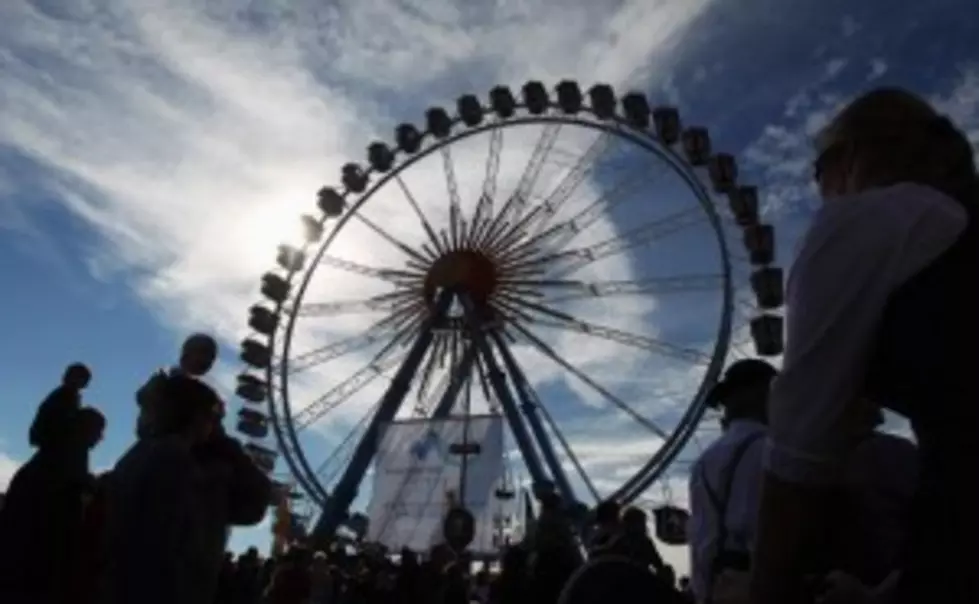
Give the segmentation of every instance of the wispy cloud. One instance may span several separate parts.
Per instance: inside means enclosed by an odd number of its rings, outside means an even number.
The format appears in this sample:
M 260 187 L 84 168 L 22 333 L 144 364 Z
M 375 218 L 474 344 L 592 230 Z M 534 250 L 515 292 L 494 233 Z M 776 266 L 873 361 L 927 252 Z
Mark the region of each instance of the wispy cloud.
M 968 64 L 960 67 L 959 72 L 960 77 L 950 91 L 936 95 L 932 99 L 933 103 L 942 111 L 948 115 L 957 125 L 965 131 L 974 146 L 979 146 L 979 64 Z
M 813 139 L 819 131 L 849 98 L 844 92 L 849 89 L 848 83 L 842 80 L 846 61 L 833 59 L 826 64 L 823 76 L 808 84 L 786 102 L 780 119 L 774 120 L 765 127 L 762 133 L 743 153 L 749 168 L 760 173 L 766 202 L 766 211 L 807 213 L 815 208 L 818 201 L 815 186 L 811 179 L 811 163 L 814 158 Z M 979 144 L 979 72 L 973 64 L 962 65 L 955 80 L 943 84 L 944 90 L 930 95 L 931 100 L 939 110 L 947 114 L 967 132 L 974 144 Z M 880 59 L 873 59 L 869 65 L 869 80 L 879 80 L 887 71 L 887 63 Z M 930 91 L 919 89 L 919 93 L 928 95 Z
M 405 106 L 434 102 L 433 85 L 453 95 L 471 86 L 481 92 L 489 82 L 517 83 L 530 76 L 552 81 L 567 76 L 601 77 L 614 82 L 650 74 L 669 54 L 687 24 L 707 6 L 701 3 L 625 3 L 605 18 L 607 8 L 585 3 L 548 7 L 501 2 L 489 22 L 465 4 L 364 2 L 347 9 L 269 7 L 253 14 L 232 3 L 172 3 L 90 2 L 54 11 L 45 3 L 16 3 L 2 8 L 4 80 L 0 140 L 48 167 L 67 207 L 102 233 L 108 243 L 95 261 L 102 270 L 124 271 L 147 302 L 163 311 L 165 319 L 180 328 L 212 325 L 229 340 L 241 332 L 240 314 L 255 289 L 256 275 L 267 266 L 274 246 L 290 233 L 299 210 L 311 211 L 311 194 L 323 183 L 335 180 L 340 163 L 359 157 L 374 133 L 387 133 Z M 485 64 L 485 77 L 469 84 L 466 75 L 476 64 Z M 543 34 L 539 23 L 561 23 Z

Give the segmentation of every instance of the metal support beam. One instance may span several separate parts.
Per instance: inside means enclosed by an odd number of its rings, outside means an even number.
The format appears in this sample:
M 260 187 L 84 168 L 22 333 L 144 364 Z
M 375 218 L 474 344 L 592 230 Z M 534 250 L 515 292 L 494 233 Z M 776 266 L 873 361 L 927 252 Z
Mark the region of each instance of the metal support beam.
M 562 466 L 552 443 L 536 410 L 537 403 L 528 391 L 529 383 L 526 377 L 503 338 L 498 333 L 492 333 L 491 337 L 500 353 L 503 362 L 517 395 L 521 402 L 520 407 L 531 430 L 558 491 L 567 506 L 578 501 L 567 475 Z
M 433 310 L 420 329 L 418 337 L 381 400 L 377 410 L 356 448 L 351 460 L 325 504 L 312 535 L 314 541 L 329 538 L 346 518 L 350 505 L 356 497 L 363 478 L 378 449 L 381 428 L 394 419 L 428 350 L 433 338 L 433 328 L 443 320 L 454 297 L 453 291 L 445 290 L 440 293 Z
M 446 419 L 451 413 L 454 404 L 466 382 L 470 379 L 473 371 L 477 354 L 477 348 L 470 342 L 459 362 L 453 370 L 448 387 L 431 415 L 431 419 Z
M 465 311 L 466 319 L 472 334 L 472 344 L 481 356 L 490 384 L 496 395 L 506 420 L 512 432 L 532 480 L 535 485 L 543 485 L 551 482 L 544 468 L 532 438 L 528 432 L 516 403 L 506 383 L 506 376 L 499 368 L 492 350 L 488 344 L 481 324 L 468 297 L 462 294 L 459 298 Z

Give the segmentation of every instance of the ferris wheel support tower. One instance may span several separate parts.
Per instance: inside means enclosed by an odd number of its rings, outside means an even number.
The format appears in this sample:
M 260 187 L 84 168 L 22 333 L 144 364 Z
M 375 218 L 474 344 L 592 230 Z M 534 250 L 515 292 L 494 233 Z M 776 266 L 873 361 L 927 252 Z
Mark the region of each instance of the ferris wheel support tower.
M 489 383 L 524 460 L 535 489 L 550 488 L 552 484 L 566 501 L 578 504 L 570 482 L 535 410 L 536 406 L 522 385 L 526 378 L 514 361 L 509 348 L 491 318 L 489 309 L 478 305 L 468 293 L 465 282 L 480 278 L 477 274 L 467 272 L 464 267 L 452 272 L 458 277 L 450 283 L 441 284 L 430 314 L 420 329 L 407 357 L 393 378 L 372 420 L 358 444 L 350 463 L 327 501 L 311 535 L 314 540 L 328 539 L 348 518 L 350 506 L 358 494 L 363 478 L 378 450 L 380 429 L 397 415 L 437 331 L 447 329 L 459 330 L 468 343 L 465 354 L 452 369 L 450 385 L 439 401 L 432 415 L 434 421 L 448 417 L 464 384 L 472 378 L 474 363 L 479 362 L 485 367 Z M 463 309 L 463 320 L 454 320 L 448 312 L 453 303 Z M 507 383 L 507 376 L 497 363 L 497 353 L 503 359 L 514 387 L 512 392 Z

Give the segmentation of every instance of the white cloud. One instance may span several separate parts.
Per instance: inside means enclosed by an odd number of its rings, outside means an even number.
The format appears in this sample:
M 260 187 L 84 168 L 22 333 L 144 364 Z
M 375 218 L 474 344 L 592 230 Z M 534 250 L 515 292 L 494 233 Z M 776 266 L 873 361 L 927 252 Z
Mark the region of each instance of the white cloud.
M 825 70 L 827 78 L 831 78 L 835 77 L 845 69 L 848 63 L 848 60 L 843 58 L 834 58 L 826 64 Z
M 812 141 L 819 131 L 847 100 L 841 95 L 838 77 L 841 70 L 835 62 L 831 62 L 822 78 L 805 87 L 786 102 L 782 120 L 767 125 L 760 136 L 742 154 L 750 170 L 758 170 L 768 210 L 774 211 L 800 206 L 814 208 L 818 201 L 810 172 L 813 153 Z M 979 72 L 975 65 L 967 64 L 960 68 L 959 77 L 946 92 L 933 95 L 931 100 L 939 110 L 948 114 L 967 134 L 974 145 L 979 145 Z M 871 65 L 872 73 L 883 75 L 887 65 L 876 59 Z
M 6 489 L 14 475 L 19 468 L 21 463 L 13 458 L 3 453 L 0 453 L 0 494 Z
M 867 77 L 867 81 L 874 81 L 884 76 L 888 72 L 889 67 L 886 61 L 880 58 L 875 58 L 870 63 L 870 72 Z
M 979 65 L 969 64 L 963 66 L 960 70 L 960 78 L 949 93 L 933 96 L 932 101 L 939 110 L 947 114 L 958 126 L 964 130 L 974 146 L 979 146 Z
M 841 32 L 844 38 L 849 38 L 856 34 L 863 27 L 860 23 L 856 21 L 854 17 L 847 15 L 845 15 L 841 24 Z

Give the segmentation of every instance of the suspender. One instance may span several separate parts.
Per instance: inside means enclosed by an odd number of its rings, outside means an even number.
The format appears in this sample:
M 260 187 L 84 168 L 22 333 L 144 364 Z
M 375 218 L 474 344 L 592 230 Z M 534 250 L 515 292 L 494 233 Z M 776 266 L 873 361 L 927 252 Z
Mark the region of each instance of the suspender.
M 720 495 L 711 487 L 706 474 L 705 465 L 700 466 L 701 479 L 711 505 L 717 517 L 718 531 L 718 546 L 713 558 L 711 568 L 711 574 L 714 575 L 721 570 L 722 557 L 725 552 L 725 546 L 728 535 L 728 528 L 726 524 L 726 513 L 733 484 L 740 462 L 750 446 L 760 439 L 765 433 L 759 432 L 744 439 L 735 449 L 733 455 L 721 474 L 724 479 L 724 489 Z

